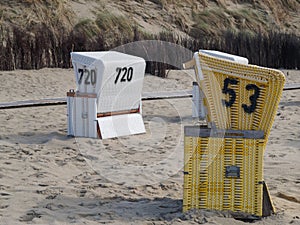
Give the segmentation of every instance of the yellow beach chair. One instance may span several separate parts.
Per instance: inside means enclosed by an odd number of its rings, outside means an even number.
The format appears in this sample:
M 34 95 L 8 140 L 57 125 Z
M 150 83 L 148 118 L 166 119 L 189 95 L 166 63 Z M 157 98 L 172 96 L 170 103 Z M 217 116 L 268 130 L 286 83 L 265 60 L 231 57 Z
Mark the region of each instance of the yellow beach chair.
M 227 210 L 257 216 L 268 216 L 274 209 L 263 179 L 263 155 L 276 113 L 281 96 L 285 80 L 283 73 L 277 70 L 247 64 L 249 60 L 245 58 L 215 51 L 202 50 L 195 53 L 193 60 L 187 63 L 185 67 L 194 66 L 198 84 L 203 94 L 202 107 L 206 112 L 206 119 L 208 123 L 214 124 L 211 129 L 195 126 L 185 126 L 184 145 L 184 185 L 183 212 L 193 208 L 206 209 Z M 269 205 L 267 210 L 266 205 Z

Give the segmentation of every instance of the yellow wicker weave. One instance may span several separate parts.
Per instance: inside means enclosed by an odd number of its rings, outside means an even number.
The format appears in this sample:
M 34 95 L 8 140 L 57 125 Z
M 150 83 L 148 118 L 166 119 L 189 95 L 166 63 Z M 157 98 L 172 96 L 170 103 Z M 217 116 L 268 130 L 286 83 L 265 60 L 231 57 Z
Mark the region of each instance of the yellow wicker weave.
M 204 79 L 198 80 L 199 86 L 205 94 L 205 105 L 207 108 L 207 121 L 215 123 L 217 128 L 222 129 L 253 130 L 264 130 L 266 138 L 268 138 L 276 113 L 282 92 L 285 80 L 284 74 L 278 70 L 270 69 L 252 65 L 246 65 L 210 56 L 204 53 L 199 52 L 198 56 L 200 61 L 201 69 Z M 196 73 L 200 68 L 196 68 Z
M 223 135 L 201 134 L 202 129 L 198 127 L 185 127 L 184 150 L 184 157 L 185 161 L 184 170 L 184 181 L 183 212 L 193 208 L 202 209 L 230 210 L 236 212 L 241 212 L 262 217 L 263 165 L 263 154 L 266 142 L 262 135 L 260 138 L 256 138 L 237 136 L 228 136 L 225 131 Z M 239 176 L 229 176 L 226 170 L 229 168 L 239 169 Z M 243 135 L 246 131 L 234 131 Z

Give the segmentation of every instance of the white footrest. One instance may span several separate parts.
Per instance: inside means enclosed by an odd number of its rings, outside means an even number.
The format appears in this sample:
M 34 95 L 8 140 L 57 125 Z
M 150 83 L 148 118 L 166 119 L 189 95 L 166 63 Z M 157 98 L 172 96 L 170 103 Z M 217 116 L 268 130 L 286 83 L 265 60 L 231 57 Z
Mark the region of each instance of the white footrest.
M 97 118 L 98 123 L 100 131 L 101 138 L 104 139 L 122 136 L 128 135 L 145 133 L 145 127 L 143 122 L 142 115 L 138 113 L 133 113 L 129 114 L 117 115 L 112 116 L 108 116 Z

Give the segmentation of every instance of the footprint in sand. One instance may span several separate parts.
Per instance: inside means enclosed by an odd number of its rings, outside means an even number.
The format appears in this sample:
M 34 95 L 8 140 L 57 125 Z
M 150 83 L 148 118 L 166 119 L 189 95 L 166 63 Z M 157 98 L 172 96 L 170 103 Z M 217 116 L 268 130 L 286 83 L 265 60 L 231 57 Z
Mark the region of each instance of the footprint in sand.
M 9 207 L 9 205 L 7 201 L 10 199 L 11 196 L 12 195 L 7 192 L 3 191 L 1 192 L 0 193 L 0 211 L 1 213 L 3 209 L 4 210 Z M 4 190 L 9 188 L 8 186 L 4 186 L 0 185 L 0 190 L 1 190 L 5 189 Z
M 296 197 L 289 195 L 286 194 L 281 192 L 278 192 L 276 195 L 277 197 L 287 200 L 291 202 L 298 203 L 300 204 L 300 199 L 297 199 Z
M 37 213 L 33 210 L 30 210 L 30 211 L 26 213 L 26 215 L 20 217 L 19 221 L 24 222 L 29 222 L 33 220 L 35 218 L 40 218 L 41 216 L 41 214 Z

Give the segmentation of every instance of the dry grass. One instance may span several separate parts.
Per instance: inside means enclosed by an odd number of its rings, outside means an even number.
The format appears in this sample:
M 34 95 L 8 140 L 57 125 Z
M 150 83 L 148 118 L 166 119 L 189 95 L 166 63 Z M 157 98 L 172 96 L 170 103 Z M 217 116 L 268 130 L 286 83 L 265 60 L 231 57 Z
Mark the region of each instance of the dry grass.
M 229 21 L 227 16 L 224 14 L 224 10 L 219 8 L 215 8 L 211 9 L 205 9 L 201 11 L 193 13 L 194 21 L 195 22 L 191 30 L 191 36 L 195 37 L 196 38 L 200 36 L 202 36 L 206 34 L 211 34 L 216 35 L 221 30 L 223 30 L 227 28 L 225 27 L 230 27 L 230 21 Z
M 87 37 L 92 39 L 100 33 L 100 29 L 99 28 L 95 22 L 96 21 L 94 21 L 90 19 L 82 19 L 74 26 L 73 30 L 76 32 L 78 32 L 86 35 Z
M 2 8 L 4 12 L 2 16 L 2 20 L 21 27 L 25 29 L 32 29 L 35 24 L 39 24 L 43 23 L 55 30 L 56 26 L 57 28 L 64 27 L 70 29 L 72 21 L 71 17 L 71 13 L 69 9 L 65 6 L 65 1 L 53 0 L 25 0 L 21 1 L 7 1 L 1 2 Z
M 93 3 L 101 5 L 101 8 L 97 9 L 98 17 L 96 23 L 99 29 L 107 31 L 113 29 L 124 32 L 127 35 L 132 33 L 132 23 L 137 19 L 136 15 L 148 14 L 151 18 L 144 22 L 162 27 L 162 31 L 166 27 L 188 33 L 200 33 L 198 34 L 208 33 L 213 35 L 220 34 L 224 28 L 236 30 L 243 29 L 249 29 L 254 31 L 261 30 L 269 31 L 275 28 L 295 32 L 300 34 L 299 24 L 300 4 L 300 0 L 268 0 L 264 1 L 250 0 L 186 0 L 182 1 L 170 0 L 134 0 L 140 4 L 134 5 L 141 8 L 136 8 L 131 5 L 133 1 L 115 1 L 111 2 L 107 0 L 82 0 L 83 5 Z M 0 7 L 0 24 L 7 22 L 26 28 L 31 28 L 35 24 L 44 23 L 48 26 L 54 29 L 64 27 L 64 29 L 71 30 L 74 26 L 78 26 L 78 21 L 74 16 L 69 4 L 72 0 L 2 0 Z M 105 10 L 106 6 L 114 7 L 118 5 L 120 11 L 126 15 L 126 17 L 115 16 L 110 10 Z M 143 7 L 147 3 L 147 10 Z M 90 22 L 85 24 L 90 27 Z M 85 20 L 83 17 L 79 23 Z M 236 9 L 232 8 L 236 5 Z M 293 12 L 292 16 L 289 12 Z M 152 13 L 155 16 L 151 17 Z
M 133 38 L 134 32 L 133 27 L 134 29 L 135 24 L 124 16 L 116 15 L 113 14 L 107 11 L 103 11 L 103 12 L 98 13 L 97 18 L 95 22 L 102 34 L 104 34 L 104 38 L 106 39 L 107 45 L 109 45 L 109 42 L 114 43 L 116 39 L 120 39 L 122 43 L 126 38 L 130 40 Z
M 151 39 L 160 32 L 167 31 L 182 40 L 189 35 L 197 39 L 202 38 L 200 43 L 207 39 L 208 47 L 217 48 L 221 45 L 217 42 L 224 37 L 224 31 L 232 30 L 237 33 L 246 33 L 250 35 L 263 31 L 269 33 L 275 30 L 280 33 L 286 32 L 300 35 L 300 0 L 268 0 L 264 1 L 252 0 L 186 0 L 182 1 L 170 0 L 137 0 L 133 1 L 83 0 L 2 0 L 0 6 L 0 46 L 3 50 L 0 56 L 6 56 L 5 50 L 11 51 L 10 44 L 8 40 L 15 41 L 14 31 L 19 34 L 20 44 L 28 51 L 36 50 L 37 54 L 50 54 L 41 56 L 42 60 L 50 57 L 55 58 L 44 64 L 39 61 L 35 62 L 35 67 L 42 65 L 53 65 L 52 61 L 58 62 L 63 61 L 70 48 L 69 43 L 72 42 L 74 46 L 80 49 L 109 49 L 127 42 L 144 39 Z M 46 46 L 42 53 L 40 53 L 37 40 Z M 28 55 L 23 55 L 17 60 L 31 59 Z M 3 68 L 13 68 L 0 62 Z M 93 13 L 93 17 L 84 17 L 88 13 Z M 72 1 L 76 3 L 78 9 L 73 8 Z M 54 55 L 61 51 L 60 56 L 56 59 Z M 27 60 L 29 67 L 34 63 Z M 75 10 L 80 10 L 80 15 L 76 14 Z M 197 44 L 192 43 L 193 47 L 198 48 Z M 7 58 L 16 59 L 16 55 Z M 13 48 L 18 52 L 19 46 Z M 67 43 L 61 44 L 63 39 Z M 57 46 L 64 49 L 59 50 Z M 45 42 L 49 43 L 48 48 Z

